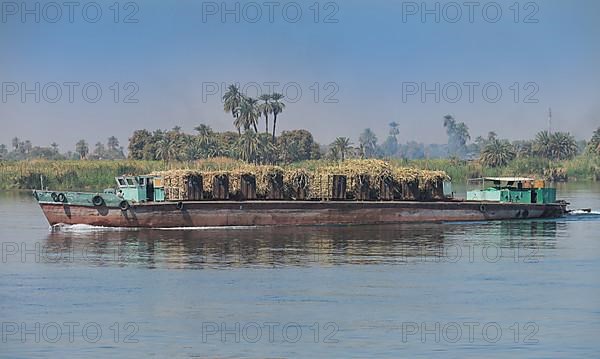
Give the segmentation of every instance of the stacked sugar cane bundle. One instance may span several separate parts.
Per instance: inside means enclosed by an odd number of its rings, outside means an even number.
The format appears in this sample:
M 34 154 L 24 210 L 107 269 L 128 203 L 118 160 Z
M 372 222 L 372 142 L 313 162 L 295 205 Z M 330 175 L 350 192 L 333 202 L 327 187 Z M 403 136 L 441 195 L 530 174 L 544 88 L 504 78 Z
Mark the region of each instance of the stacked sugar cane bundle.
M 349 160 L 333 165 L 323 165 L 310 169 L 241 164 L 237 167 L 220 170 L 174 170 L 152 173 L 163 177 L 167 200 L 182 200 L 197 199 L 194 188 L 190 184 L 196 179 L 201 181 L 200 188 L 208 198 L 223 199 L 249 198 L 270 199 L 293 199 L 297 200 L 316 199 L 320 200 L 337 199 L 380 200 L 402 199 L 406 200 L 433 199 L 443 196 L 443 181 L 450 179 L 443 171 L 433 171 L 395 166 L 386 161 L 371 159 L 367 160 Z M 248 196 L 248 186 L 255 187 Z
M 284 172 L 283 176 L 283 180 L 287 197 L 294 199 L 304 200 L 305 199 L 311 198 L 311 188 L 315 186 L 314 179 L 314 174 L 310 171 L 303 169 L 289 169 Z
M 163 179 L 163 183 L 165 191 L 165 198 L 170 201 L 191 200 L 198 200 L 202 198 L 202 172 L 191 170 L 169 170 L 165 171 L 155 172 L 150 175 L 157 176 L 161 176 Z

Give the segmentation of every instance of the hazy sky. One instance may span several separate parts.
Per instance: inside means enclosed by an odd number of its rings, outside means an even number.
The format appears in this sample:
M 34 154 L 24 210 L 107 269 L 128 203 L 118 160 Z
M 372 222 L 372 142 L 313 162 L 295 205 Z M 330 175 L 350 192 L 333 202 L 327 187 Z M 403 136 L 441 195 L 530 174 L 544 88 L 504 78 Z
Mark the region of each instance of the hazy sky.
M 252 95 L 272 88 L 288 96 L 287 109 L 280 118 L 280 129 L 306 128 L 321 142 L 329 142 L 337 136 L 350 136 L 354 142 L 365 127 L 371 127 L 383 141 L 390 121 L 400 122 L 400 141 L 447 142 L 441 119 L 447 112 L 468 124 L 473 138 L 492 130 L 509 139 L 526 138 L 547 127 L 547 109 L 553 107 L 553 129 L 569 131 L 579 138 L 590 138 L 592 130 L 600 126 L 600 1 L 538 1 L 458 2 L 413 2 L 384 0 L 220 2 L 202 1 L 159 1 L 119 2 L 112 1 L 76 2 L 68 6 L 62 2 L 30 1 L 2 2 L 0 29 L 0 77 L 2 84 L 0 143 L 8 144 L 14 135 L 44 145 L 57 141 L 63 150 L 72 149 L 77 139 L 84 138 L 91 144 L 115 134 L 124 145 L 134 129 L 183 127 L 188 132 L 202 122 L 218 130 L 233 130 L 231 116 L 222 110 L 220 85 L 237 82 Z

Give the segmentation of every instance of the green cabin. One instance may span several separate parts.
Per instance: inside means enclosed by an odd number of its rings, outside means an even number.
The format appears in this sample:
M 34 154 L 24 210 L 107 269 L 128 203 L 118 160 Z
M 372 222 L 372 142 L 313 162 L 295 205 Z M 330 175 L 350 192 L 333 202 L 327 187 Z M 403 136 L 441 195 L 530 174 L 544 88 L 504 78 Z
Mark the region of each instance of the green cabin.
M 128 201 L 135 202 L 147 202 L 152 201 L 157 202 L 161 202 L 165 201 L 165 193 L 162 176 L 144 175 L 142 176 L 121 176 L 115 177 L 118 186 L 119 196 Z
M 556 188 L 545 188 L 545 181 L 522 177 L 486 177 L 469 180 L 467 186 L 467 201 L 488 201 L 504 203 L 543 204 L 556 203 Z

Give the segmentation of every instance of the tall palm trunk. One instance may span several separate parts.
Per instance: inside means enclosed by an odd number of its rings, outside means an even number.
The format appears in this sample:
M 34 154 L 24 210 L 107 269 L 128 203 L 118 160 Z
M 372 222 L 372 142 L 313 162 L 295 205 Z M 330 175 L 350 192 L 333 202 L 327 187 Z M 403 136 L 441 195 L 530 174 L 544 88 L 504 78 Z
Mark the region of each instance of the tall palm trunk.
M 274 113 L 273 126 L 272 141 L 275 142 L 276 125 L 277 119 L 277 114 L 276 112 Z
M 269 134 L 269 123 L 268 112 L 264 112 L 265 118 L 265 133 Z

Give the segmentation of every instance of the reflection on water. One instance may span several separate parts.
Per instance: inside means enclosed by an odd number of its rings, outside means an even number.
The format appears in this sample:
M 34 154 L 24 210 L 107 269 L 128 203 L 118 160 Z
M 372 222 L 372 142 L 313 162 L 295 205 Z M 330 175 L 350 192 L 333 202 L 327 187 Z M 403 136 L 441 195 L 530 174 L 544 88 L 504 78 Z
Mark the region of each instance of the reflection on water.
M 114 230 L 98 229 L 73 230 L 68 227 L 53 231 L 46 236 L 44 257 L 47 262 L 87 262 L 98 265 L 124 265 L 133 264 L 150 268 L 160 267 L 200 269 L 207 267 L 282 266 L 292 265 L 297 266 L 347 264 L 388 264 L 412 262 L 431 257 L 450 255 L 463 247 L 482 246 L 510 249 L 539 247 L 550 248 L 554 247 L 557 230 L 567 225 L 553 221 L 533 220 L 483 223 L 477 224 L 411 224 L 376 226 L 350 226 L 304 227 L 300 230 L 294 227 L 226 229 L 164 230 Z

